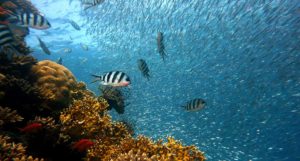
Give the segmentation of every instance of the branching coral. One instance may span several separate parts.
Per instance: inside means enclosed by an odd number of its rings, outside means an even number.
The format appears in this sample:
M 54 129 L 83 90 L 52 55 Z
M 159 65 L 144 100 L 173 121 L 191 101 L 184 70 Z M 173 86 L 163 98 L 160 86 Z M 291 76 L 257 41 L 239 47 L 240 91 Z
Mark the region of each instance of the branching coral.
M 169 137 L 167 142 L 163 144 L 161 140 L 157 141 L 156 143 L 147 138 L 143 136 L 139 136 L 137 139 L 131 138 L 133 137 L 128 137 L 122 140 L 119 145 L 115 145 L 103 146 L 103 143 L 98 141 L 88 152 L 87 156 L 87 160 L 128 160 L 132 159 L 143 160 L 158 160 L 165 161 L 182 160 L 187 161 L 191 160 L 196 161 L 204 161 L 205 159 L 202 153 L 194 146 L 184 146 L 179 142 L 174 140 L 173 138 Z
M 28 0 L 2 0 L 0 3 L 1 6 L 11 10 L 17 10 L 17 9 L 23 12 L 27 12 L 39 14 L 39 12 L 37 8 Z
M 22 144 L 18 143 L 17 144 L 11 141 L 10 138 L 11 137 L 0 135 L 0 157 L 2 161 L 12 161 L 10 160 L 19 161 L 43 161 L 43 159 L 35 159 L 31 156 L 27 156 L 26 153 L 26 149 Z
M 60 119 L 62 124 L 62 132 L 72 136 L 80 137 L 81 136 L 86 137 L 88 136 L 92 138 L 102 130 L 107 129 L 110 125 L 111 119 L 105 112 L 105 111 L 108 106 L 107 102 L 105 100 L 99 101 L 96 99 L 92 97 L 85 97 L 81 100 L 75 100 L 71 106 L 71 107 L 67 109 L 60 115 Z M 99 115 L 103 113 L 103 116 Z
M 19 115 L 18 115 L 16 110 L 11 110 L 10 108 L 6 107 L 4 108 L 0 106 L 0 126 L 6 123 L 12 123 L 20 121 L 24 120 L 23 119 L 23 117 L 22 117 Z
M 73 90 L 71 92 L 71 96 L 73 100 L 79 100 L 84 98 L 85 97 L 90 97 L 94 96 L 94 93 L 88 90 L 86 87 L 85 83 L 81 82 L 78 82 L 75 86 Z
M 13 56 L 12 60 L 10 61 L 4 58 L 0 58 L 0 64 L 1 62 L 0 69 L 0 73 L 7 75 L 5 74 L 13 75 L 16 77 L 26 79 L 24 78 L 28 78 L 31 67 L 33 65 L 37 63 L 37 60 L 31 56 L 27 56 L 21 55 L 19 56 Z M 0 53 L 0 55 L 4 55 L 2 54 Z
M 31 74 L 36 80 L 35 86 L 39 87 L 40 91 L 41 94 L 46 97 L 52 100 L 53 102 L 61 104 L 63 106 L 68 106 L 71 101 L 71 96 L 70 92 L 72 88 L 73 87 L 74 87 L 76 82 L 75 78 L 71 72 L 66 68 L 65 67 L 54 62 L 47 60 L 46 60 L 38 62 L 36 65 L 33 66 L 31 70 Z

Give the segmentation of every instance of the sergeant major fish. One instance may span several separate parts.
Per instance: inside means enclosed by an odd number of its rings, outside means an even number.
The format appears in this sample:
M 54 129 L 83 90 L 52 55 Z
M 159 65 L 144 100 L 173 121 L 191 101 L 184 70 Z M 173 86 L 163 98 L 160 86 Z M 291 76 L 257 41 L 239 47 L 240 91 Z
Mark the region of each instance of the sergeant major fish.
M 4 47 L 5 46 L 10 46 L 14 41 L 13 35 L 11 31 L 8 26 L 9 25 L 0 24 L 0 48 Z
M 123 72 L 119 71 L 113 71 L 106 73 L 103 75 L 93 75 L 92 73 L 92 76 L 96 78 L 92 83 L 96 82 L 97 81 L 101 81 L 99 82 L 103 85 L 107 85 L 115 87 L 119 87 L 126 86 L 130 85 L 131 83 L 129 76 Z
M 165 57 L 168 56 L 166 54 L 165 47 L 163 43 L 163 33 L 162 32 L 158 32 L 157 35 L 157 48 L 159 53 L 163 60 L 164 61 L 165 61 Z
M 43 52 L 49 55 L 52 53 L 50 51 L 44 42 L 37 36 L 37 38 L 39 42 L 41 49 L 42 47 Z
M 51 25 L 44 16 L 37 14 L 33 13 L 29 13 L 25 12 L 23 13 L 18 13 L 16 16 L 18 20 L 21 25 L 28 26 L 32 28 L 41 30 L 50 28 L 51 26 Z
M 138 62 L 138 67 L 141 72 L 142 72 L 143 76 L 149 80 L 150 76 L 149 73 L 149 69 L 147 64 L 145 60 L 141 59 L 140 59 L 136 62 Z
M 200 98 L 195 98 L 197 99 L 194 99 L 188 102 L 183 106 L 182 106 L 185 110 L 190 111 L 198 111 L 204 108 L 206 104 L 206 102 L 204 100 Z

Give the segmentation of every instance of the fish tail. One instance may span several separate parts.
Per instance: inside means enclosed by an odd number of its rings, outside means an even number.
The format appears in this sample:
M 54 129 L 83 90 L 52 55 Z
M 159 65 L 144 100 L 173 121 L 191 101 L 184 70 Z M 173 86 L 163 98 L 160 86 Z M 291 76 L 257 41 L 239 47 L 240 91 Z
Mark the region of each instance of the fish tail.
M 90 75 L 96 78 L 91 82 L 89 83 L 94 83 L 98 81 L 101 81 L 102 80 L 102 76 L 97 75 L 93 74 Z
M 86 10 L 94 6 L 92 3 L 85 3 L 84 11 L 85 10 Z

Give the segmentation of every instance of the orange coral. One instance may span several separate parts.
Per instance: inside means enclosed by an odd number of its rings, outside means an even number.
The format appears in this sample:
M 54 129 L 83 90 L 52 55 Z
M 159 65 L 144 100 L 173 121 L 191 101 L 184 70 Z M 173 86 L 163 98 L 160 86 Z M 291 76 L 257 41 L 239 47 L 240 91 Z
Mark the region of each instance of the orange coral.
M 163 144 L 161 140 L 154 142 L 148 138 L 140 135 L 137 139 L 131 138 L 133 137 L 128 137 L 124 139 L 118 144 L 104 145 L 102 141 L 96 141 L 96 143 L 88 152 L 87 156 L 87 160 L 124 160 L 124 161 L 133 159 L 149 161 L 151 160 L 162 161 L 167 161 L 180 160 L 187 161 L 191 160 L 200 161 L 204 161 L 205 159 L 202 153 L 194 146 L 184 146 L 178 141 L 170 137 L 169 137 L 167 142 Z
M 73 87 L 74 87 L 76 82 L 75 78 L 71 72 L 66 68 L 65 67 L 54 62 L 48 60 L 44 60 L 39 62 L 31 68 L 31 74 L 37 79 L 35 85 L 40 88 L 40 93 L 55 102 L 58 102 L 64 104 L 62 105 L 67 105 L 69 104 L 71 100 L 71 96 L 70 92 L 72 88 Z
M 99 114 L 104 112 L 108 105 L 106 101 L 105 100 L 101 101 L 101 102 L 96 99 L 92 97 L 85 97 L 81 100 L 75 100 L 71 106 L 71 107 L 65 110 L 60 116 L 60 120 L 63 126 L 62 127 L 62 131 L 67 134 L 73 136 L 84 136 L 84 137 L 88 136 L 93 137 L 97 133 L 109 123 L 110 123 L 111 119 L 108 115 L 104 114 L 103 118 Z

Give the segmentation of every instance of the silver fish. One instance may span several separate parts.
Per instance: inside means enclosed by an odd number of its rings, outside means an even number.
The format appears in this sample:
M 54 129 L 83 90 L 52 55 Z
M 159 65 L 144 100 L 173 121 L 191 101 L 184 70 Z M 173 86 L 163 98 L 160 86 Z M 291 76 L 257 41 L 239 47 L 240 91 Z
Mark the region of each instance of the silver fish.
M 165 49 L 165 47 L 163 43 L 163 33 L 162 32 L 158 32 L 157 35 L 157 48 L 159 53 L 163 60 L 164 61 L 165 61 L 165 57 L 167 56 Z
M 92 76 L 96 78 L 92 83 L 93 83 L 97 81 L 101 81 L 99 82 L 103 85 L 107 85 L 109 86 L 118 87 L 127 86 L 131 84 L 131 82 L 129 76 L 123 72 L 119 71 L 113 71 L 106 73 L 103 75 L 96 75 L 92 74 Z
M 89 50 L 88 46 L 82 43 L 80 45 L 83 50 L 88 51 Z
M 64 48 L 63 51 L 65 53 L 71 53 L 72 51 L 72 49 L 70 48 Z
M 150 76 L 149 73 L 149 69 L 147 64 L 145 60 L 144 59 L 140 59 L 137 61 L 139 70 L 141 71 L 143 76 L 149 80 Z
M 69 22 L 74 29 L 79 30 L 80 30 L 80 26 L 74 21 L 73 20 L 69 20 Z
M 50 51 L 44 42 L 37 36 L 37 38 L 39 42 L 41 49 L 42 47 L 43 52 L 49 55 L 52 53 Z
M 197 99 L 194 99 L 186 103 L 186 105 L 182 106 L 185 110 L 190 111 L 198 111 L 204 108 L 206 104 L 206 103 L 203 99 L 199 98 L 195 98 Z

